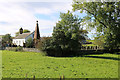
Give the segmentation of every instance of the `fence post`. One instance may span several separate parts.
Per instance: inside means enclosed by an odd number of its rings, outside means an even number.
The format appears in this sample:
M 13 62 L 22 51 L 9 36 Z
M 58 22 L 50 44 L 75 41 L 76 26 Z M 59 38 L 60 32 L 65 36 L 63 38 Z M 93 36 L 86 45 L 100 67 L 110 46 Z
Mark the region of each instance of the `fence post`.
M 60 80 L 61 80 L 61 76 L 60 75 Z
M 35 76 L 33 76 L 33 80 L 35 80 Z
M 86 48 L 87 51 L 87 46 L 85 46 Z
M 64 80 L 65 79 L 64 75 L 62 76 L 60 76 L 60 80 Z
M 96 45 L 96 49 L 97 51 L 97 47 Z

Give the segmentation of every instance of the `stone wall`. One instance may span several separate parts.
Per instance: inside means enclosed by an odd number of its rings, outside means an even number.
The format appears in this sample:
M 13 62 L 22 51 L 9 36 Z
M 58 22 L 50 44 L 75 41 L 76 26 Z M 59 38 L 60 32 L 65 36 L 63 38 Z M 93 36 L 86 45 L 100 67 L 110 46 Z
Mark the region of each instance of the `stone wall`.
M 34 48 L 23 48 L 23 51 L 30 52 L 42 52 L 38 49 Z M 15 47 L 6 47 L 5 50 L 11 50 L 17 48 Z
M 31 52 L 40 52 L 40 50 L 35 48 L 23 48 L 24 51 Z

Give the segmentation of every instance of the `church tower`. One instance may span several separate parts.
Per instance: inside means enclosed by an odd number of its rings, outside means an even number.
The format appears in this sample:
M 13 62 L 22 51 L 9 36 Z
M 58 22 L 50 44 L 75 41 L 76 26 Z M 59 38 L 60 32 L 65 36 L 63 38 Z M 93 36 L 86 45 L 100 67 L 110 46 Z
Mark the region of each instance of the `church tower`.
M 34 35 L 34 41 L 35 47 L 37 44 L 40 40 L 40 35 L 39 28 L 38 21 L 36 21 L 36 25 Z
M 22 34 L 23 32 L 22 26 L 19 30 L 19 33 Z

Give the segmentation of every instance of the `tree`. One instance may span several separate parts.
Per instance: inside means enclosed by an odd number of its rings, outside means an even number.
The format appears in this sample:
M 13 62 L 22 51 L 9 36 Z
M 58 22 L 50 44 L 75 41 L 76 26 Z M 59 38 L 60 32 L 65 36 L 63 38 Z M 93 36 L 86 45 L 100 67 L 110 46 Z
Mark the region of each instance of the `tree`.
M 23 33 L 29 33 L 30 31 L 26 29 L 25 30 L 24 28 Z M 15 33 L 15 36 L 18 36 L 20 32 L 19 31 Z
M 13 43 L 12 42 L 12 38 L 10 34 L 5 34 L 7 35 L 2 36 L 2 46 L 5 47 L 9 44 Z
M 34 42 L 32 38 L 28 38 L 25 44 L 25 46 L 29 48 L 33 48 L 34 46 Z
M 29 33 L 30 31 L 26 29 L 25 30 L 24 28 L 23 33 Z
M 86 23 L 87 21 L 87 25 L 96 29 L 97 29 L 97 30 L 99 33 L 104 35 L 105 44 L 105 48 L 106 47 L 110 49 L 117 48 L 119 45 L 120 47 L 120 37 L 118 37 L 120 34 L 119 30 L 120 32 L 120 2 L 104 2 L 106 1 L 102 2 L 82 2 L 84 3 L 77 1 L 79 0 L 74 0 L 74 2 L 72 6 L 73 6 L 73 11 L 79 10 L 82 14 L 85 11 L 87 15 L 88 16 L 85 16 L 83 21 Z
M 102 34 L 101 36 L 95 37 L 93 44 L 94 44 L 100 47 L 104 48 L 104 36 Z
M 51 39 L 51 37 L 47 37 L 43 36 L 45 37 L 41 37 L 40 41 L 39 41 L 37 45 L 36 43 L 36 48 L 38 48 L 40 50 L 45 50 L 43 48 L 46 48 L 42 46 L 44 45 L 45 47 L 44 43 L 45 41 L 46 43 L 46 41 Z
M 54 51 L 58 53 L 55 53 L 55 55 L 60 56 L 70 55 L 72 53 L 73 55 L 73 52 L 78 52 L 76 51 L 80 50 L 81 46 L 81 41 L 84 40 L 85 40 L 85 38 L 87 31 L 83 30 L 80 24 L 81 23 L 81 19 L 79 18 L 77 17 L 79 16 L 74 15 L 69 11 L 66 13 L 61 13 L 60 16 L 61 20 L 56 23 L 56 25 L 53 30 L 52 39 L 47 41 L 46 42 L 46 48 L 49 49 L 53 50 Z

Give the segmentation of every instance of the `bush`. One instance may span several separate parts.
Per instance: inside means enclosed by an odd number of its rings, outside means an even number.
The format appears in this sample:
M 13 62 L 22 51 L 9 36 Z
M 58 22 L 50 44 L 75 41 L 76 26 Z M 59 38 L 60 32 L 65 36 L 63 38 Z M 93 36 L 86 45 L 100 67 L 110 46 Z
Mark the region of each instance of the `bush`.
M 60 45 L 52 39 L 47 39 L 49 40 L 45 40 L 43 43 L 42 48 L 43 51 L 46 51 L 46 55 L 49 56 L 62 57 L 69 56 L 73 55 L 78 52 L 80 48 L 79 49 L 75 48 L 77 49 L 70 47 L 70 45 L 66 46 L 67 47 L 62 47 L 62 45 Z M 80 44 L 79 43 L 79 45 L 80 45 Z

